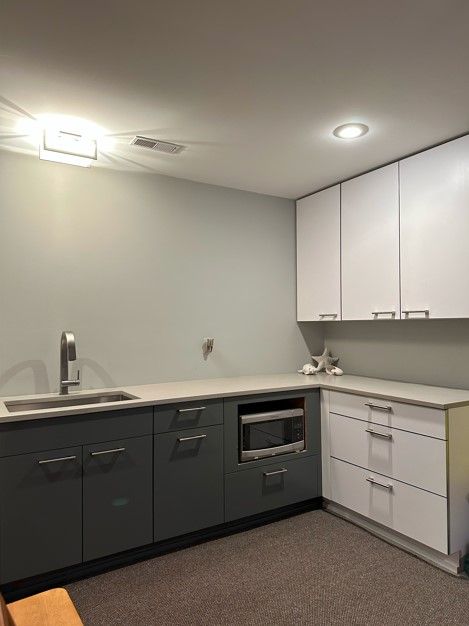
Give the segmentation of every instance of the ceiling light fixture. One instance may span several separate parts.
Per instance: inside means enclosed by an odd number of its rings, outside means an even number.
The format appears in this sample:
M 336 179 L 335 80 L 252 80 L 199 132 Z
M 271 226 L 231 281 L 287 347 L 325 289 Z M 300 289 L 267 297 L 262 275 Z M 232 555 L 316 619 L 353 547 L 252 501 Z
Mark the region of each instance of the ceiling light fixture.
M 39 114 L 34 119 L 26 118 L 19 120 L 16 131 L 27 136 L 26 140 L 39 150 L 39 157 L 44 160 L 89 167 L 93 161 L 97 161 L 99 151 L 108 151 L 112 149 L 114 141 L 103 128 L 88 120 L 74 116 L 54 114 Z
M 367 125 L 360 123 L 349 123 L 338 126 L 333 130 L 333 135 L 341 139 L 354 139 L 362 136 L 369 132 L 369 128 Z
M 40 159 L 86 167 L 90 167 L 92 160 L 97 160 L 97 140 L 78 133 L 69 132 L 52 128 L 45 128 L 43 134 L 41 143 L 39 149 L 39 155 Z

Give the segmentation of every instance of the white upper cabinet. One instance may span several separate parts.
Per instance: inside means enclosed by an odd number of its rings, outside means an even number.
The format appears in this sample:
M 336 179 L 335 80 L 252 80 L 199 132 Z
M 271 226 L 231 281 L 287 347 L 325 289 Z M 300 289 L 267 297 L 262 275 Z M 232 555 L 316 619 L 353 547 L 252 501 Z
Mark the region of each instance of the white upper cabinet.
M 402 317 L 458 318 L 469 317 L 469 291 L 467 280 L 469 273 L 469 135 L 403 160 L 400 164 L 401 259 L 401 289 Z
M 341 319 L 340 268 L 340 186 L 338 185 L 297 201 L 297 321 L 321 321 Z
M 399 268 L 399 181 L 398 164 L 396 163 L 358 177 L 342 184 L 341 217 L 342 285 L 342 320 L 395 319 L 400 317 Z

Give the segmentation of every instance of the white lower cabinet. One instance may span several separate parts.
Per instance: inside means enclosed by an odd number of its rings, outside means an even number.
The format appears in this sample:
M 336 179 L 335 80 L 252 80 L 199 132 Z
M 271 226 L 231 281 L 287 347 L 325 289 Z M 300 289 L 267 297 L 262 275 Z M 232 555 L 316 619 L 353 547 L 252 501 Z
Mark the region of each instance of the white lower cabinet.
M 331 457 L 330 475 L 332 500 L 339 504 L 438 551 L 447 554 L 448 550 L 447 519 L 447 499 L 388 477 Z
M 343 416 L 331 413 L 329 421 L 331 435 L 330 439 L 331 443 L 330 453 L 332 457 L 366 468 L 445 497 L 447 493 L 446 450 L 446 441 Z
M 456 573 L 461 570 L 465 555 L 469 554 L 469 405 L 445 409 L 420 405 L 391 399 L 381 395 L 382 385 L 377 379 L 372 387 L 377 393 L 373 397 L 332 390 L 323 390 L 321 399 L 322 482 L 327 509 L 352 521 L 452 573 Z

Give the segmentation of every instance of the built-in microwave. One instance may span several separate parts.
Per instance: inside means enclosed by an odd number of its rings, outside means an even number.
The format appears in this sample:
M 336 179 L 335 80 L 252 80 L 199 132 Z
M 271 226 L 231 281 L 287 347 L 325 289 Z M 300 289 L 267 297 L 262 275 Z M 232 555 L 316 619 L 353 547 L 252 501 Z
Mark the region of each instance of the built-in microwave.
M 294 452 L 299 452 L 305 449 L 305 422 L 304 411 L 301 407 L 292 409 L 242 415 L 239 416 L 240 430 L 240 461 L 244 462 L 266 457 L 274 456 Z

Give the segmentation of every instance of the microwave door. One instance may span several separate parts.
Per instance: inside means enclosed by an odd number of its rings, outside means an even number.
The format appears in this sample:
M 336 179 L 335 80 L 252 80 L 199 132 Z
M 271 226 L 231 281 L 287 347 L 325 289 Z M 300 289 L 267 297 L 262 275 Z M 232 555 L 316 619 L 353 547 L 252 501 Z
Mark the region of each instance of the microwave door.
M 250 415 L 241 417 L 241 461 L 249 460 L 297 451 L 304 449 L 303 426 L 303 420 L 300 416 L 292 415 L 292 411 L 284 411 L 284 415 L 280 413 Z

